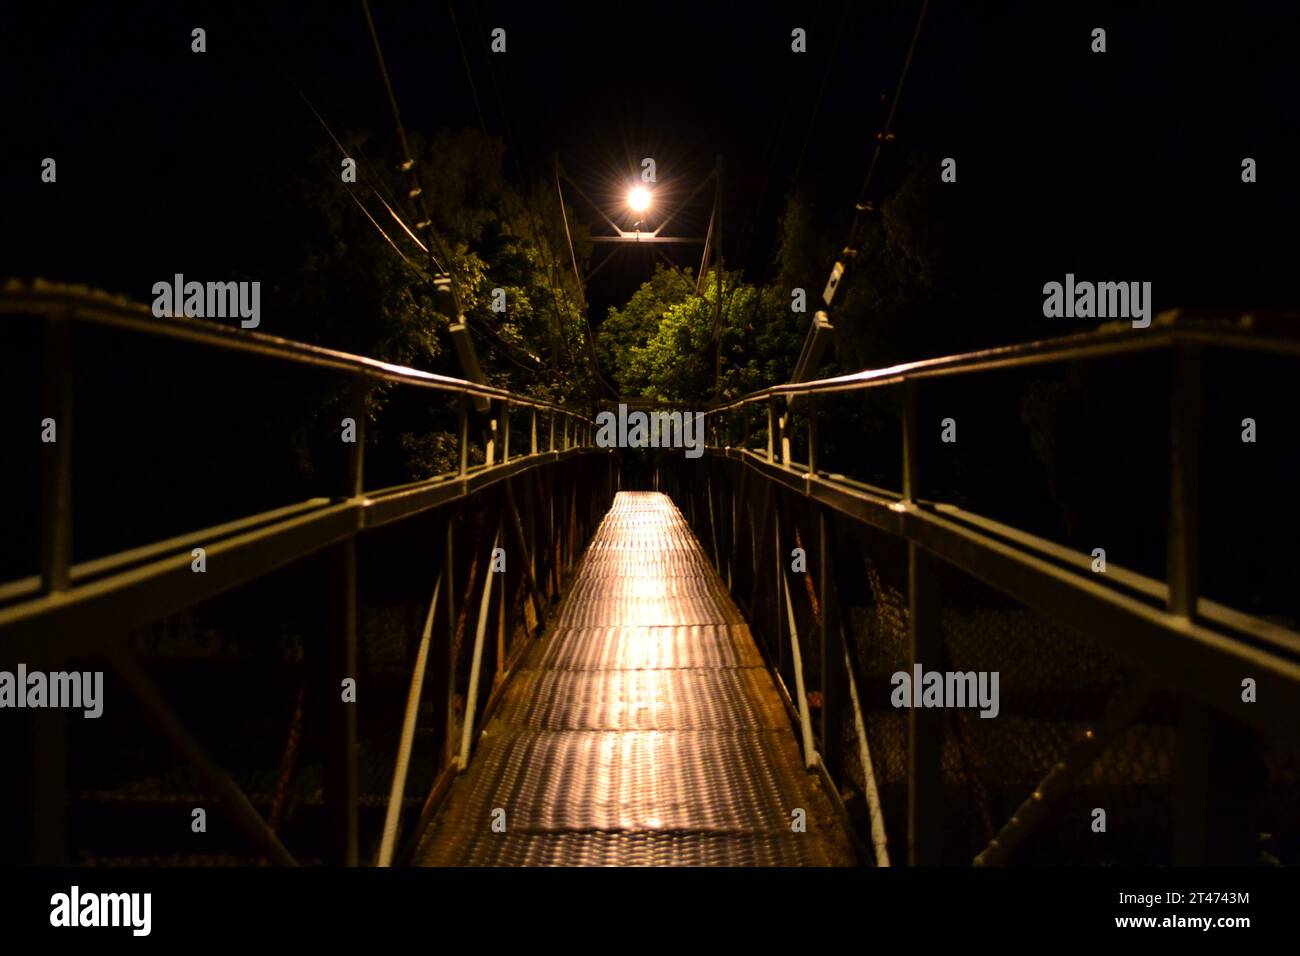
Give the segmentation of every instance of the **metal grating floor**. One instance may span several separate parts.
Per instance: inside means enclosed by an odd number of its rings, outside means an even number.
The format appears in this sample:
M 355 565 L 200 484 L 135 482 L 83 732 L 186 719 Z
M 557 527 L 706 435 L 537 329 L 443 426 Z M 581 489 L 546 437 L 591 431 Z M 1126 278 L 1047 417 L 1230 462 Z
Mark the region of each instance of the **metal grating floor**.
M 662 493 L 620 492 L 592 541 L 548 639 L 534 647 L 484 734 L 466 773 L 455 782 L 446 804 L 422 840 L 415 859 L 421 865 L 849 865 L 854 862 L 846 835 L 816 775 L 806 771 L 778 691 L 739 612 L 676 507 Z M 806 811 L 806 832 L 793 832 L 795 809 Z M 504 810 L 505 832 L 494 832 L 492 822 Z

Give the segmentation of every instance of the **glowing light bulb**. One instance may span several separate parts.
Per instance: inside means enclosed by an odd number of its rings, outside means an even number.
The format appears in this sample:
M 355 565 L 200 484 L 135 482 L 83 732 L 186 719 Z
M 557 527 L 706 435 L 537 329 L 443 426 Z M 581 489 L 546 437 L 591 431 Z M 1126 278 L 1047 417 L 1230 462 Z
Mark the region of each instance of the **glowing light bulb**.
M 638 186 L 633 188 L 629 191 L 627 200 L 629 208 L 634 212 L 641 213 L 647 210 L 651 201 L 651 194 L 649 190 L 642 186 Z

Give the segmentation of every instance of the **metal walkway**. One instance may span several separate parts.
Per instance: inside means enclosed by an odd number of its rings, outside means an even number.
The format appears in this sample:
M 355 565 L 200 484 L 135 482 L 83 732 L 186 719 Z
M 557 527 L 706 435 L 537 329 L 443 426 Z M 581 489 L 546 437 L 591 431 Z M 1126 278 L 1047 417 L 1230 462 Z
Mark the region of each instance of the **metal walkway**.
M 549 637 L 534 647 L 487 728 L 468 770 L 457 782 L 415 855 L 419 865 L 848 865 L 854 862 L 845 833 L 816 774 L 806 771 L 778 691 L 739 612 L 682 516 L 666 494 L 620 491 L 593 539 Z M 794 810 L 806 811 L 807 832 L 793 832 Z

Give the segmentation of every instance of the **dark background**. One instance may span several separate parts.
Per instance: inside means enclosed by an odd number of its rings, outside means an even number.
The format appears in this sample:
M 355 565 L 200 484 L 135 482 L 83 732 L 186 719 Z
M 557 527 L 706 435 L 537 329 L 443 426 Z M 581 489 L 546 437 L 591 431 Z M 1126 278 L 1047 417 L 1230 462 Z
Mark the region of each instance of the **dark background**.
M 898 134 L 872 188 L 882 196 L 909 157 L 954 156 L 978 236 L 1015 253 L 1001 268 L 1007 309 L 1039 312 L 1042 282 L 1065 275 L 1154 282 L 1156 305 L 1293 306 L 1298 135 L 1292 44 L 1300 18 L 1295 4 L 995 4 L 932 2 L 894 122 Z M 508 142 L 507 171 L 518 178 L 549 177 L 554 152 L 593 199 L 617 201 L 643 156 L 655 156 L 665 190 L 692 189 L 720 154 L 725 162 L 723 252 L 755 282 L 767 277 L 784 195 L 795 179 L 812 183 L 826 230 L 841 242 L 916 21 L 919 3 L 654 4 L 646 5 L 453 4 L 416 4 L 377 2 L 372 7 L 407 131 L 483 126 Z M 292 77 L 336 130 L 369 130 L 376 145 L 392 147 L 395 135 L 361 7 L 354 3 L 305 6 L 149 3 L 98 5 L 48 3 L 34 8 L 8 4 L 0 18 L 3 43 L 5 273 L 87 282 L 144 299 L 153 281 L 173 273 L 255 275 L 275 244 L 294 242 L 295 223 L 261 219 L 265 198 L 325 135 L 286 79 Z M 596 323 L 649 273 L 652 253 L 623 249 L 592 292 Z M 706 192 L 677 228 L 703 234 L 710 200 Z M 58 187 L 41 188 L 40 160 L 58 159 Z M 790 53 L 790 29 L 808 30 L 808 54 Z M 494 26 L 507 29 L 507 54 L 487 52 Z M 1240 183 L 1243 156 L 1257 158 L 1259 183 Z M 1108 53 L 1089 52 L 1093 26 L 1108 30 Z M 190 53 L 190 29 L 207 29 L 208 53 Z M 981 316 L 990 342 L 1000 341 L 1001 316 Z M 588 223 L 597 216 L 569 194 Z M 475 80 L 468 81 L 456 27 Z M 693 262 L 696 248 L 674 254 Z

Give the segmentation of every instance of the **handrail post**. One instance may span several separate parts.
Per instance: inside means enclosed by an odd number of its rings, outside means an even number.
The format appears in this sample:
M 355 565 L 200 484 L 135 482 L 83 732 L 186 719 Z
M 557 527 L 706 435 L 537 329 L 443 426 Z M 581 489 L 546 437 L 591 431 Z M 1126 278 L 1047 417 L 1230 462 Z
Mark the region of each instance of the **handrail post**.
M 41 416 L 54 422 L 54 441 L 42 444 L 42 485 L 39 565 L 42 591 L 47 594 L 66 590 L 70 585 L 72 554 L 71 455 L 73 386 L 72 369 L 72 310 L 46 315 L 42 377 Z M 31 756 L 29 791 L 31 799 L 31 861 L 39 865 L 60 865 L 66 862 L 66 786 L 67 768 L 66 745 L 66 713 L 54 708 L 34 711 L 30 719 Z M 57 671 L 62 665 L 63 657 L 51 647 L 34 660 L 35 666 Z
M 463 394 L 460 399 L 458 418 L 459 440 L 459 476 L 462 480 L 467 476 L 468 466 L 470 437 L 468 408 L 470 399 Z
M 73 386 L 72 377 L 72 317 L 70 312 L 48 315 L 45 327 L 44 363 L 42 383 L 42 416 L 54 422 L 54 441 L 42 444 L 43 491 L 41 505 L 40 569 L 43 591 L 47 593 L 66 590 L 69 586 L 72 555 L 71 455 Z
M 1245 817 L 1225 780 L 1239 779 L 1244 771 L 1242 755 L 1249 750 L 1242 731 L 1199 701 L 1180 694 L 1173 779 L 1174 831 L 1174 865 L 1202 865 L 1207 862 L 1246 863 L 1253 857 L 1252 832 L 1241 824 Z M 1202 352 L 1199 346 L 1179 343 L 1173 348 L 1170 417 L 1170 495 L 1166 568 L 1168 612 L 1188 620 L 1196 619 L 1199 600 L 1199 507 L 1200 435 L 1202 412 Z
M 448 764 L 455 761 L 457 752 L 454 736 L 456 727 L 455 698 L 456 670 L 456 644 L 455 637 L 457 628 L 455 542 L 456 520 L 453 515 L 449 515 L 446 525 L 444 548 L 444 567 L 447 583 L 446 596 L 446 648 L 442 664 L 445 669 L 445 680 L 442 685 L 445 690 L 443 760 Z M 473 573 L 472 569 L 467 572 L 467 576 Z
M 507 399 L 502 400 L 501 421 L 502 443 L 502 463 L 509 463 L 510 453 L 509 441 L 510 437 L 510 401 Z
M 791 455 L 791 439 L 787 428 L 790 418 L 789 404 L 780 410 L 778 417 L 778 423 L 780 442 L 781 463 L 787 467 L 792 464 Z M 783 401 L 778 398 L 778 402 Z
M 326 614 L 321 691 L 325 706 L 324 812 L 326 857 L 335 865 L 354 866 L 358 863 L 358 790 L 356 697 L 344 699 L 343 684 L 351 679 L 355 693 L 357 674 L 357 539 L 355 533 L 326 549 L 327 599 L 324 603 Z M 347 415 L 355 421 L 355 440 L 346 451 L 345 496 L 354 499 L 363 496 L 367 379 L 357 374 L 350 382 L 345 400 Z
M 769 397 L 768 406 L 767 450 L 766 454 L 768 463 L 774 463 L 774 452 L 776 445 L 776 432 L 777 424 L 776 399 Z
M 1201 356 L 1198 347 L 1191 345 L 1177 345 L 1173 354 L 1173 381 L 1171 391 L 1170 508 L 1167 558 L 1168 611 L 1181 617 L 1195 618 L 1198 604 L 1199 576 L 1199 443 L 1201 419 Z
M 818 541 L 818 600 L 821 618 L 820 639 L 820 687 L 822 694 L 822 706 L 820 716 L 820 734 L 822 750 L 829 771 L 834 772 L 840 770 L 842 749 L 841 728 L 848 677 L 844 670 L 847 660 L 845 636 L 839 625 L 839 611 L 833 577 L 835 573 L 826 507 L 814 504 Z
M 808 473 L 810 477 L 815 477 L 817 469 L 818 459 L 817 449 L 818 433 L 816 424 L 817 418 L 815 397 L 810 395 L 806 399 L 808 403 L 807 413 L 808 419 L 807 432 L 808 454 Z
M 325 558 L 327 563 L 326 644 L 323 657 L 324 673 L 320 685 L 325 712 L 324 811 L 326 857 L 334 865 L 355 866 L 358 861 L 358 781 L 356 701 L 344 699 L 344 680 L 357 680 L 357 557 L 355 536 L 351 536 L 328 549 Z
M 903 444 L 902 497 L 905 502 L 910 503 L 914 502 L 918 488 L 919 445 L 917 384 L 911 379 L 906 379 L 903 384 Z
M 943 819 L 943 778 L 942 773 L 943 711 L 912 706 L 908 710 L 908 780 L 907 821 L 908 863 L 912 866 L 937 864 L 941 855 Z M 938 667 L 943 655 L 940 569 L 937 560 L 909 539 L 908 544 L 908 601 L 909 655 L 912 674 L 920 666 Z M 903 501 L 912 505 L 919 490 L 919 451 L 918 400 L 916 383 L 909 379 L 904 381 L 903 436 Z
M 346 449 L 346 459 L 344 484 L 346 498 L 357 498 L 363 496 L 364 486 L 364 456 L 366 424 L 366 401 L 369 383 L 363 375 L 355 375 L 349 383 L 346 398 L 346 413 L 355 423 L 355 440 Z
M 535 407 L 531 410 L 530 423 L 530 455 L 536 455 L 538 451 L 537 410 Z

